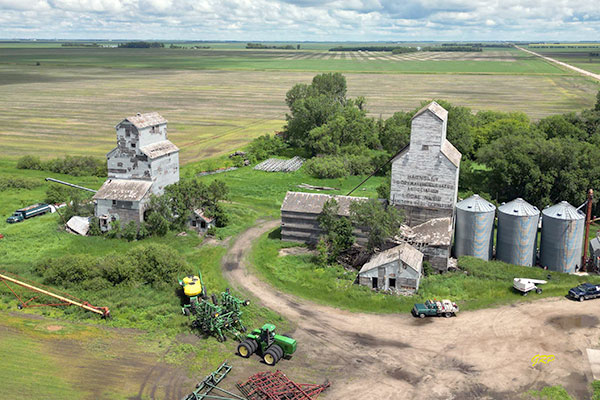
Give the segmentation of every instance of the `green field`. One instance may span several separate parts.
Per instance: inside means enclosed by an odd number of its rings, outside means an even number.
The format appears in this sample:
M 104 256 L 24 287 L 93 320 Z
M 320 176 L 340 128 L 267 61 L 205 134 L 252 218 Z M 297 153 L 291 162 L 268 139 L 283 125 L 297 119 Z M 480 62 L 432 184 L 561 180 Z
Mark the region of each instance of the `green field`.
M 139 112 L 157 111 L 168 119 L 170 139 L 181 149 L 181 159 L 185 163 L 220 155 L 242 147 L 256 136 L 280 130 L 286 121 L 285 93 L 296 83 L 309 82 L 316 73 L 324 71 L 345 71 L 350 97 L 365 96 L 371 116 L 387 118 L 397 111 L 414 109 L 424 100 L 445 99 L 454 104 L 468 106 L 474 110 L 523 111 L 535 119 L 558 113 L 576 111 L 592 106 L 598 84 L 515 49 L 488 49 L 480 53 L 414 53 L 392 57 L 389 53 L 338 53 L 319 51 L 294 51 L 222 49 L 218 50 L 48 48 L 42 43 L 37 47 L 0 47 L 0 142 L 3 147 L 3 157 L 15 158 L 25 154 L 37 154 L 47 158 L 61 154 L 103 156 L 114 147 L 114 127 L 121 119 Z
M 538 53 L 544 55 L 583 69 L 595 73 L 600 73 L 600 56 L 590 56 L 589 53 L 600 53 L 600 44 L 590 44 L 581 43 L 577 44 L 562 44 L 552 45 L 548 44 L 543 47 L 538 47 L 539 45 L 527 46 L 530 50 Z

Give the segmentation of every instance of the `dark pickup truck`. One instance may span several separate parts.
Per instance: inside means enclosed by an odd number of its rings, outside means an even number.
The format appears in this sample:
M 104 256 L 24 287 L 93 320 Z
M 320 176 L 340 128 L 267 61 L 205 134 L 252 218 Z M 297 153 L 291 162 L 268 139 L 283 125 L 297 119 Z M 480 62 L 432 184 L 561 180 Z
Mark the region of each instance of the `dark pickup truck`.
M 575 300 L 582 301 L 595 298 L 600 297 L 600 286 L 588 283 L 584 283 L 580 285 L 569 290 L 569 291 L 567 296 Z

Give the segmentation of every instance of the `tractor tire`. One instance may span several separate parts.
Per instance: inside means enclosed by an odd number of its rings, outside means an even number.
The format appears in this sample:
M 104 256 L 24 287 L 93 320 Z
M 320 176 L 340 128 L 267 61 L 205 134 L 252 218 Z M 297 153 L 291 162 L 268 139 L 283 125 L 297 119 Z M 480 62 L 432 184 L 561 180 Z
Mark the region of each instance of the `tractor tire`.
M 443 315 L 447 318 L 450 318 L 452 315 L 452 313 L 448 312 Z
M 536 291 L 537 294 L 541 294 L 542 293 L 542 289 L 541 288 L 537 288 Z
M 585 301 L 584 300 L 584 296 L 581 296 L 577 299 L 581 302 Z
M 252 351 L 253 353 L 257 351 L 259 347 L 259 346 L 256 340 L 252 339 L 247 339 L 248 343 L 252 346 Z
M 183 310 L 183 314 L 188 317 L 192 314 L 191 313 L 189 309 L 190 308 L 184 308 Z
M 273 345 L 269 348 L 274 350 L 273 351 L 277 353 L 278 357 L 277 361 L 278 361 L 283 358 L 284 354 L 284 352 L 282 348 L 279 345 L 275 344 Z
M 273 366 L 277 363 L 278 359 L 278 354 L 271 348 L 269 348 L 265 353 L 263 357 L 263 361 L 264 361 L 266 365 Z
M 523 296 L 527 296 L 529 292 L 525 292 L 524 291 Z
M 223 336 L 217 336 L 216 338 L 218 342 L 224 342 Z
M 212 294 L 211 297 L 212 302 L 214 305 L 218 305 L 218 300 L 216 295 L 214 294 Z
M 424 317 L 425 319 L 425 314 L 421 313 L 419 314 L 419 318 L 423 319 Z
M 239 344 L 237 348 L 237 351 L 240 356 L 244 358 L 248 358 L 253 354 L 255 350 L 253 345 L 246 339 Z

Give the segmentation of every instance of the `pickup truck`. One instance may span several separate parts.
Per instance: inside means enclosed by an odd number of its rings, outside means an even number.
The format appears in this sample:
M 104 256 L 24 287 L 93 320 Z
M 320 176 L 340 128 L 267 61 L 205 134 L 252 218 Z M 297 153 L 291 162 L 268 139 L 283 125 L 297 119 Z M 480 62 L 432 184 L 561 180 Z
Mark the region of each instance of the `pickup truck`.
M 584 283 L 580 285 L 569 290 L 568 297 L 572 298 L 581 302 L 585 300 L 600 297 L 600 286 L 588 283 Z
M 35 204 L 17 210 L 5 221 L 8 223 L 14 223 L 21 222 L 26 219 L 36 216 L 45 214 L 52 211 L 52 207 L 47 204 Z
M 427 316 L 443 316 L 448 318 L 454 316 L 459 312 L 459 308 L 456 304 L 451 301 L 446 299 L 441 301 L 432 300 L 428 300 L 423 304 L 419 303 L 415 304 L 411 312 L 414 317 L 424 318 Z

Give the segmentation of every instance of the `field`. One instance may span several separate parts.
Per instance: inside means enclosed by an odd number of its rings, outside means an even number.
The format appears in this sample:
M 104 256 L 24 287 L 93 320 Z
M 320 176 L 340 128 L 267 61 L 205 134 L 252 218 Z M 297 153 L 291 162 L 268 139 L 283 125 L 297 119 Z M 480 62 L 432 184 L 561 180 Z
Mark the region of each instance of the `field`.
M 598 85 L 528 54 L 511 49 L 487 50 L 481 53 L 423 53 L 393 56 L 389 53 L 345 53 L 261 50 L 106 49 L 23 47 L 19 48 L 0 48 L 0 135 L 4 157 L 15 158 L 24 154 L 38 154 L 44 157 L 66 154 L 87 154 L 102 157 L 114 147 L 114 127 L 121 119 L 137 112 L 158 111 L 169 120 L 170 138 L 181 150 L 181 159 L 185 163 L 220 155 L 241 147 L 256 136 L 280 130 L 285 122 L 285 94 L 295 83 L 308 82 L 319 71 L 343 71 L 347 77 L 350 96 L 365 96 L 370 115 L 388 117 L 396 111 L 414 109 L 424 100 L 440 98 L 478 110 L 524 111 L 534 118 L 583 109 L 592 105 Z
M 544 46 L 536 45 L 528 46 L 529 50 L 536 52 L 545 56 L 553 58 L 594 73 L 600 74 L 600 56 L 590 56 L 590 53 L 600 53 L 600 44 L 580 44 L 576 45 L 570 44 L 559 44 L 557 45 L 548 45 Z

